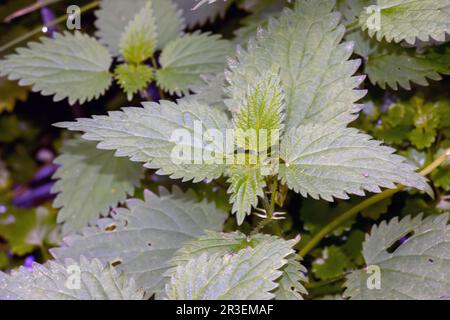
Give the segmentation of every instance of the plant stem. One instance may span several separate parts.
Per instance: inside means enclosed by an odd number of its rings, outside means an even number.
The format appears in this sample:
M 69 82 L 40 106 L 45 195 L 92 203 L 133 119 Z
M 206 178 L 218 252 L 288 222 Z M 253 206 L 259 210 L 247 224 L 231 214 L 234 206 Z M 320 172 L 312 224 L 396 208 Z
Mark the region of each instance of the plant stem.
M 25 7 L 19 10 L 14 12 L 6 17 L 2 20 L 6 23 L 10 23 L 13 20 L 33 12 L 42 8 L 43 7 L 62 1 L 63 0 L 38 0 L 33 4 Z
M 263 219 L 256 227 L 254 231 L 251 233 L 254 234 L 259 233 L 265 227 L 270 223 L 274 221 L 273 218 L 273 214 L 275 210 L 275 206 L 276 194 L 278 186 L 278 181 L 276 177 L 275 176 L 273 183 L 272 183 L 270 203 L 266 196 L 262 200 L 263 205 L 267 215 L 267 218 Z
M 0 47 L 0 53 L 5 51 L 26 40 L 41 32 L 42 32 L 42 27 L 39 27 L 32 30 Z M 67 20 L 68 18 L 68 14 L 66 14 L 45 25 L 44 26 L 48 28 L 52 27 Z M 82 13 L 86 12 L 95 8 L 99 5 L 100 1 L 94 1 L 80 8 L 80 13 Z
M 299 255 L 303 257 L 307 255 L 323 238 L 332 232 L 338 227 L 349 219 L 356 215 L 361 211 L 379 202 L 392 196 L 398 192 L 404 190 L 405 186 L 400 185 L 395 189 L 390 189 L 383 192 L 375 195 L 363 201 L 342 214 L 328 224 L 324 227 L 317 233 L 313 237 L 304 247 L 300 250 Z M 444 153 L 419 173 L 422 176 L 427 176 L 446 161 L 450 156 L 450 149 L 447 149 Z

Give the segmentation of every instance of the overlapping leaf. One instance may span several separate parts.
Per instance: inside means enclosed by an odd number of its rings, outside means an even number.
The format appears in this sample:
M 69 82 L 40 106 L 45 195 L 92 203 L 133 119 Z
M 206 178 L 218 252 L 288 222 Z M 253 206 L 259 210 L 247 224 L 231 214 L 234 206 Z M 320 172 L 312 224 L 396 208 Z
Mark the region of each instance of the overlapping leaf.
M 324 123 L 332 121 L 342 124 L 346 124 L 355 118 L 353 113 L 357 111 L 355 102 L 365 95 L 364 91 L 354 90 L 365 77 L 352 77 L 360 64 L 360 60 L 348 60 L 352 53 L 352 45 L 348 43 L 340 43 L 346 29 L 339 22 L 340 18 L 338 13 L 333 12 L 334 1 L 330 0 L 313 1 L 309 0 L 297 1 L 294 11 L 286 10 L 280 19 L 270 21 L 268 31 L 260 32 L 257 40 L 249 42 L 247 51 L 239 50 L 236 61 L 230 63 L 230 70 L 228 77 L 232 110 L 237 109 L 248 85 L 261 75 L 270 65 L 275 64 L 279 65 L 282 88 L 286 96 L 286 126 L 290 128 L 309 123 Z
M 231 127 L 231 122 L 225 113 L 191 99 L 183 99 L 176 103 L 165 101 L 159 103 L 143 103 L 144 108 L 124 108 L 120 111 L 109 112 L 109 116 L 95 116 L 91 119 L 80 119 L 76 122 L 69 122 L 57 124 L 57 126 L 85 132 L 84 139 L 101 142 L 97 146 L 101 149 L 116 150 L 116 156 L 127 156 L 133 161 L 144 162 L 146 167 L 159 170 L 159 174 L 169 175 L 175 179 L 192 180 L 196 182 L 206 179 L 212 180 L 221 176 L 225 168 L 224 164 L 218 163 L 211 163 L 201 158 L 195 163 L 194 155 L 198 153 L 203 156 L 209 150 L 218 157 L 225 152 L 223 144 L 214 141 L 204 144 L 208 139 L 208 129 L 224 130 Z M 177 132 L 189 135 L 182 141 L 178 140 Z M 185 154 L 180 154 L 175 147 L 182 147 L 187 150 Z M 198 134 L 203 140 L 196 138 Z
M 64 230 L 66 234 L 80 229 L 97 221 L 100 215 L 104 216 L 108 214 L 111 208 L 124 201 L 128 195 L 133 195 L 135 187 L 138 187 L 142 170 L 140 165 L 132 162 L 125 158 L 114 157 L 114 152 L 107 150 L 98 150 L 93 142 L 78 140 L 72 140 L 67 142 L 62 154 L 54 161 L 61 166 L 53 177 L 59 179 L 54 186 L 52 191 L 58 194 L 54 202 L 54 206 L 61 209 L 58 216 L 58 223 L 64 223 Z
M 138 289 L 133 280 L 127 280 L 123 274 L 119 274 L 112 266 L 103 267 L 105 266 L 97 260 L 89 261 L 83 258 L 75 260 L 67 259 L 64 264 L 51 261 L 44 265 L 34 264 L 31 271 L 21 267 L 18 271 L 14 271 L 9 275 L 0 272 L 0 300 L 142 300 L 144 294 L 143 290 Z M 77 275 L 81 277 L 78 279 L 71 279 Z
M 313 125 L 306 125 L 287 133 L 281 145 L 281 157 L 284 162 L 280 167 L 280 177 L 288 186 L 306 197 L 308 195 L 316 199 L 321 198 L 328 201 L 333 201 L 333 198 L 348 199 L 348 194 L 364 195 L 364 191 L 375 192 L 381 192 L 380 187 L 389 188 L 395 188 L 395 183 L 399 183 L 432 193 L 424 178 L 415 173 L 414 168 L 403 157 L 393 154 L 394 149 L 382 145 L 379 141 L 371 140 L 370 136 L 363 134 L 352 128 L 342 129 L 333 126 Z
M 119 46 L 120 40 L 126 28 L 130 22 L 135 16 L 150 0 L 135 0 L 131 1 L 115 0 L 102 0 L 100 4 L 100 9 L 95 12 L 97 19 L 95 23 L 98 30 L 97 35 L 102 43 L 106 45 L 114 56 L 119 56 L 120 52 Z M 154 15 L 155 23 L 157 30 L 161 30 L 157 35 L 156 49 L 160 50 L 165 47 L 167 43 L 180 36 L 185 28 L 185 24 L 180 11 L 177 6 L 170 0 L 151 0 Z
M 448 224 L 449 214 L 437 216 L 430 216 L 422 221 L 422 214 L 413 218 L 409 216 L 400 221 L 396 217 L 388 223 L 383 222 L 377 227 L 373 228 L 371 234 L 367 236 L 363 246 L 363 254 L 367 266 L 374 266 L 379 268 L 379 288 L 370 290 L 369 285 L 375 283 L 369 277 L 378 276 L 363 270 L 354 271 L 347 278 L 345 295 L 354 299 L 407 299 L 430 300 L 441 299 L 448 300 L 450 292 L 450 228 Z
M 52 250 L 53 255 L 59 260 L 67 258 L 77 259 L 81 256 L 100 259 L 104 263 L 110 262 L 120 270 L 125 272 L 128 277 L 133 277 L 139 285 L 146 289 L 148 295 L 160 291 L 165 283 L 163 275 L 170 266 L 169 261 L 175 252 L 182 247 L 184 243 L 195 239 L 203 234 L 205 229 L 210 230 L 221 230 L 226 216 L 225 212 L 216 208 L 214 204 L 204 201 L 196 203 L 195 196 L 191 193 L 184 194 L 177 189 L 173 189 L 173 195 L 162 189 L 159 196 L 145 191 L 145 201 L 134 199 L 127 202 L 128 209 L 117 209 L 117 214 L 111 219 L 103 219 L 98 221 L 98 227 L 85 229 L 81 235 L 72 235 L 64 239 L 65 246 Z
M 166 288 L 166 293 L 169 299 L 191 299 L 208 300 L 231 299 L 236 300 L 259 299 L 267 300 L 276 297 L 271 291 L 278 287 L 276 280 L 283 275 L 280 269 L 287 264 L 287 257 L 293 253 L 292 247 L 297 240 L 287 241 L 280 239 L 271 241 L 262 242 L 252 247 L 243 248 L 235 254 L 203 254 L 190 260 L 184 265 L 178 267 Z
M 234 254 L 245 248 L 250 247 L 265 243 L 278 242 L 283 241 L 276 237 L 262 234 L 258 234 L 247 236 L 239 232 L 229 233 L 221 233 L 208 231 L 205 235 L 187 243 L 177 252 L 172 260 L 173 266 L 185 266 L 192 258 L 198 258 L 203 254 L 210 256 L 217 254 L 219 255 Z M 275 291 L 276 299 L 287 299 L 291 300 L 302 299 L 301 295 L 307 293 L 301 282 L 305 282 L 306 278 L 302 273 L 307 271 L 300 263 L 295 254 L 287 256 L 287 264 L 282 269 L 282 276 L 276 281 L 279 285 Z M 172 276 L 176 269 L 171 269 L 166 276 Z
M 55 95 L 53 100 L 58 101 L 68 98 L 70 105 L 78 102 L 82 103 L 100 97 L 110 85 L 113 77 L 109 71 L 112 60 L 106 49 L 95 39 L 87 35 L 76 32 L 72 34 L 67 32 L 63 34 L 55 34 L 54 39 L 42 38 L 40 43 L 34 42 L 29 43 L 28 48 L 18 48 L 17 53 L 8 56 L 0 62 L 0 76 L 8 75 L 9 80 L 20 80 L 19 84 L 23 86 L 32 85 L 33 91 L 38 91 L 45 95 Z
M 120 40 L 120 51 L 125 60 L 126 61 L 133 64 L 139 64 L 153 56 L 156 45 L 157 33 L 152 2 L 148 2 L 130 22 L 126 28 Z
M 394 41 L 396 42 L 405 41 L 413 45 L 417 39 L 427 42 L 430 38 L 440 41 L 444 41 L 446 34 L 450 32 L 450 0 L 378 0 L 376 4 L 368 7 L 364 9 L 360 16 L 360 20 L 363 30 L 368 30 L 370 36 L 375 36 L 379 41 L 384 38 L 389 42 Z
M 373 84 L 377 84 L 385 90 L 387 85 L 396 90 L 400 87 L 411 91 L 411 83 L 419 84 L 424 86 L 428 85 L 428 79 L 437 81 L 442 79 L 440 73 L 446 74 L 450 74 L 450 65 L 442 62 L 434 55 L 420 55 L 411 50 L 393 47 L 394 46 L 379 46 L 369 55 L 364 71 L 368 74 L 370 80 Z
M 149 66 L 145 65 L 137 65 L 123 64 L 118 66 L 115 70 L 115 77 L 117 81 L 121 87 L 125 92 L 129 101 L 133 98 L 134 94 L 141 90 L 145 90 L 153 78 L 153 70 Z
M 160 63 L 162 68 L 157 71 L 156 78 L 159 86 L 165 90 L 179 95 L 188 93 L 189 90 L 201 83 L 200 75 L 216 74 L 214 73 L 223 72 L 225 65 L 225 60 L 227 56 L 231 51 L 231 46 L 229 41 L 222 39 L 217 35 L 194 33 L 186 35 L 171 42 L 166 46 L 162 52 L 160 59 Z
M 230 202 L 232 205 L 232 213 L 236 215 L 238 225 L 242 224 L 246 216 L 251 214 L 252 208 L 256 208 L 258 204 L 258 197 L 264 197 L 264 189 L 266 185 L 265 179 L 260 172 L 260 167 L 257 165 L 238 165 L 233 169 L 228 171 L 230 177 L 227 181 L 231 184 L 227 192 L 231 194 L 230 198 Z

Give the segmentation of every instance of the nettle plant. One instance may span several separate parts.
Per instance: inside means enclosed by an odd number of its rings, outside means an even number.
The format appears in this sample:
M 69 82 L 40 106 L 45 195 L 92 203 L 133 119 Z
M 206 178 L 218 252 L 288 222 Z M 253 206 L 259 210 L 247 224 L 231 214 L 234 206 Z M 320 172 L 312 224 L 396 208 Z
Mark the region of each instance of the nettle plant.
M 306 281 L 308 272 L 301 261 L 321 239 L 347 218 L 405 188 L 416 189 L 434 196 L 425 176 L 446 160 L 450 152 L 445 152 L 421 173 L 393 149 L 349 126 L 357 117 L 366 91 L 359 88 L 366 76 L 357 73 L 362 60 L 351 58 L 356 37 L 367 40 L 371 52 L 385 45 L 382 40 L 412 43 L 417 40 L 443 40 L 449 29 L 449 1 L 382 1 L 374 9 L 381 17 L 381 25 L 373 26 L 361 1 L 305 0 L 300 0 L 267 22 L 247 44 L 233 55 L 227 50 L 229 43 L 215 36 L 196 33 L 180 36 L 183 24 L 168 1 L 142 1 L 141 8 L 122 33 L 116 31 L 115 9 L 127 13 L 133 6 L 123 1 L 104 1 L 98 16 L 99 35 L 120 58 L 114 74 L 129 96 L 145 89 L 153 78 L 162 89 L 185 96 L 175 101 L 143 102 L 141 107 L 128 107 L 102 115 L 55 124 L 84 135 L 67 143 L 58 162 L 55 206 L 61 209 L 58 217 L 66 235 L 61 246 L 52 250 L 54 260 L 34 267 L 31 273 L 23 269 L 0 275 L 0 298 L 155 299 L 302 299 L 308 295 Z M 380 223 L 366 236 L 362 249 L 365 266 L 347 274 L 344 296 L 353 299 L 446 299 L 450 293 L 450 231 L 447 214 L 424 217 L 420 215 Z M 20 50 L 0 63 L 2 72 L 60 100 L 66 96 L 71 101 L 84 101 L 103 92 L 109 86 L 111 57 L 95 39 L 79 33 L 67 33 Z M 377 194 L 349 211 L 310 240 L 299 252 L 295 251 L 302 235 L 288 239 L 262 232 L 269 223 L 276 224 L 285 214 L 284 203 L 288 190 L 310 198 L 332 201 L 368 192 Z M 240 231 L 222 232 L 229 213 L 206 200 L 199 201 L 194 192 L 160 188 L 158 194 L 144 190 L 143 199 L 126 199 L 140 184 L 142 166 L 184 182 L 211 183 L 225 176 L 232 207 L 238 226 L 255 214 L 261 220 L 248 235 Z M 408 73 L 388 68 L 390 56 L 381 55 L 380 73 L 364 65 L 374 83 L 408 86 L 410 81 L 424 83 L 426 77 L 435 79 L 440 76 L 433 63 L 426 63 Z M 414 69 L 414 61 L 427 61 L 405 49 L 395 59 L 405 59 Z M 173 133 L 181 130 L 191 138 L 181 140 Z M 226 54 L 229 58 L 225 73 L 218 71 L 224 63 Z M 209 82 L 201 86 L 200 81 L 203 74 L 209 74 Z M 163 49 L 158 62 L 154 52 Z M 231 130 L 235 135 L 231 138 L 224 133 Z M 188 93 L 195 86 L 196 94 Z

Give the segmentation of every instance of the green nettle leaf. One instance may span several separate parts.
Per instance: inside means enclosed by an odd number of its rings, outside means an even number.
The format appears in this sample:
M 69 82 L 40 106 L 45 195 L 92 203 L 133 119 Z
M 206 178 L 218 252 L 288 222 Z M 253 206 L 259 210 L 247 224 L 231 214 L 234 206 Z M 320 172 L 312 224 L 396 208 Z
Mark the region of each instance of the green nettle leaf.
M 281 88 L 279 76 L 271 70 L 266 72 L 259 78 L 255 80 L 255 84 L 250 86 L 242 100 L 242 105 L 240 109 L 235 111 L 234 124 L 236 129 L 240 129 L 244 131 L 249 130 L 254 130 L 257 138 L 259 139 L 261 130 L 266 130 L 267 134 L 272 130 L 281 131 L 282 127 L 284 106 L 284 94 Z M 261 147 L 257 149 L 261 152 Z
M 115 0 L 102 0 L 100 4 L 100 9 L 95 12 L 97 19 L 95 23 L 98 30 L 96 34 L 102 43 L 106 45 L 110 51 L 115 56 L 120 56 L 120 50 L 119 43 L 126 28 L 136 15 L 144 8 L 147 3 L 151 2 L 153 10 L 155 25 L 158 32 L 155 45 L 155 49 L 160 50 L 165 47 L 167 43 L 180 36 L 185 28 L 185 24 L 181 11 L 175 3 L 171 0 L 135 0 L 131 1 Z
M 204 230 L 221 230 L 227 216 L 225 212 L 216 208 L 214 204 L 205 201 L 197 202 L 195 195 L 191 192 L 184 194 L 179 190 L 175 188 L 172 195 L 162 188 L 160 192 L 160 197 L 146 190 L 144 201 L 133 199 L 127 201 L 127 208 L 116 209 L 116 213 L 112 219 L 106 218 L 98 221 L 98 227 L 85 229 L 81 235 L 70 235 L 64 239 L 64 247 L 53 249 L 52 253 L 59 261 L 68 258 L 77 259 L 81 256 L 100 259 L 103 263 L 110 263 L 128 276 L 133 277 L 140 286 L 150 295 L 161 290 L 165 282 L 163 275 L 170 266 L 169 261 L 177 250 L 181 248 L 185 242 L 195 239 L 204 234 Z
M 137 288 L 133 280 L 127 280 L 123 274 L 119 274 L 112 266 L 105 266 L 97 260 L 89 261 L 81 256 L 81 259 L 75 260 L 67 259 L 64 264 L 51 261 L 44 265 L 34 264 L 31 271 L 21 267 L 18 271 L 14 271 L 9 275 L 0 272 L 0 300 L 142 300 L 144 296 L 144 291 Z M 80 276 L 79 282 L 70 278 L 77 274 L 81 275 Z
M 369 6 L 360 14 L 360 20 L 363 30 L 368 30 L 370 37 L 376 36 L 377 40 L 381 41 L 384 37 L 388 42 L 394 41 L 397 42 L 405 41 L 411 44 L 415 43 L 417 38 L 422 41 L 427 41 L 431 38 L 438 41 L 445 41 L 446 34 L 450 32 L 450 0 L 378 0 L 376 5 Z
M 60 166 L 53 178 L 59 179 L 55 184 L 51 192 L 59 193 L 54 202 L 54 207 L 61 208 L 58 215 L 58 223 L 64 223 L 64 234 L 77 231 L 84 227 L 97 221 L 100 215 L 105 216 L 109 213 L 110 208 L 126 200 L 127 195 L 133 195 L 135 188 L 139 186 L 142 167 L 138 164 L 132 162 L 125 158 L 114 157 L 114 152 L 107 150 L 97 150 L 94 142 L 79 140 L 71 140 L 66 144 L 61 156 L 54 161 Z
M 95 116 L 91 119 L 80 119 L 76 122 L 59 123 L 56 126 L 76 131 L 85 131 L 83 138 L 87 140 L 99 141 L 99 149 L 117 150 L 116 156 L 127 156 L 133 161 L 144 162 L 146 167 L 153 169 L 159 169 L 157 173 L 163 175 L 169 175 L 175 179 L 181 178 L 185 181 L 192 180 L 198 182 L 205 179 L 212 180 L 220 177 L 225 169 L 225 165 L 221 163 L 217 164 L 206 161 L 204 155 L 209 151 L 217 157 L 224 153 L 224 143 L 213 141 L 206 145 L 196 140 L 198 134 L 205 134 L 204 141 L 208 140 L 208 130 L 212 129 L 223 130 L 232 126 L 227 114 L 221 110 L 215 109 L 191 99 L 183 99 L 175 103 L 167 101 L 160 101 L 160 103 L 143 103 L 144 108 L 129 107 L 118 111 L 110 112 L 108 116 Z M 181 141 L 175 135 L 178 131 L 183 134 Z M 183 139 L 185 134 L 190 135 Z M 182 148 L 179 153 L 177 148 Z
M 8 75 L 9 80 L 19 80 L 21 86 L 32 85 L 33 91 L 40 92 L 44 95 L 55 95 L 53 100 L 58 101 L 68 98 L 70 104 L 83 103 L 99 97 L 109 88 L 113 77 L 109 71 L 112 59 L 107 50 L 95 39 L 79 32 L 71 33 L 66 32 L 62 34 L 55 34 L 54 39 L 42 37 L 40 43 L 34 42 L 29 43 L 28 48 L 18 48 L 16 54 L 8 55 L 4 60 L 0 61 L 0 76 Z
M 150 83 L 153 79 L 153 70 L 149 66 L 145 65 L 137 65 L 123 64 L 118 66 L 115 70 L 115 77 L 120 86 L 125 92 L 129 101 L 131 101 L 133 97 L 138 91 L 146 89 Z
M 331 246 L 323 249 L 323 256 L 315 260 L 312 265 L 312 269 L 315 273 L 316 277 L 322 280 L 329 280 L 337 277 L 341 275 L 348 269 L 353 265 L 350 260 L 342 250 L 342 249 L 336 246 Z
M 263 234 L 258 234 L 247 236 L 239 232 L 227 233 L 223 233 L 207 231 L 205 235 L 195 240 L 186 243 L 175 255 L 171 262 L 174 267 L 179 266 L 185 266 L 192 258 L 198 258 L 203 254 L 212 255 L 219 254 L 217 255 L 235 254 L 248 247 L 253 247 L 260 244 L 284 241 L 277 237 Z M 276 281 L 280 285 L 274 292 L 276 296 L 275 298 L 281 300 L 298 300 L 303 299 L 302 294 L 306 295 L 308 293 L 300 282 L 306 282 L 306 278 L 303 273 L 306 273 L 306 269 L 300 264 L 298 255 L 292 254 L 287 257 L 287 264 L 282 269 L 282 276 Z M 166 276 L 171 277 L 177 269 L 175 268 L 168 270 Z
M 258 201 L 258 197 L 264 197 L 264 189 L 266 186 L 265 178 L 260 174 L 260 166 L 256 165 L 248 165 L 244 166 L 240 165 L 236 165 L 234 169 L 230 169 L 228 173 L 229 177 L 228 182 L 231 184 L 227 192 L 231 194 L 230 203 L 233 204 L 231 213 L 236 214 L 238 226 L 242 224 L 246 216 L 251 214 L 252 208 L 256 208 Z
M 395 150 L 386 146 L 382 146 L 381 142 L 373 140 L 370 136 L 363 134 L 352 128 L 341 128 L 334 126 L 312 125 L 305 125 L 286 134 L 281 144 L 280 158 L 285 162 L 280 165 L 279 177 L 291 188 L 305 196 L 309 195 L 315 199 L 321 198 L 328 201 L 333 201 L 333 198 L 348 199 L 348 194 L 364 195 L 366 191 L 377 193 L 381 192 L 380 187 L 389 188 L 395 188 L 395 182 L 429 192 L 432 196 L 433 192 L 426 182 L 426 179 L 414 172 L 415 168 L 406 162 L 406 158 L 393 154 Z
M 276 280 L 282 276 L 282 269 L 287 263 L 287 257 L 294 253 L 292 247 L 298 240 L 287 241 L 280 239 L 273 239 L 273 241 L 261 242 L 253 247 L 249 246 L 242 249 L 236 253 L 218 254 L 209 254 L 205 253 L 191 259 L 184 265 L 178 266 L 166 288 L 167 298 L 175 300 L 222 300 L 226 299 L 239 300 L 268 300 L 276 297 L 272 291 L 278 287 Z
M 396 217 L 388 223 L 382 222 L 378 227 L 374 227 L 370 235 L 366 237 L 363 247 L 363 253 L 367 267 L 367 270 L 358 270 L 351 273 L 347 278 L 345 295 L 353 299 L 413 299 L 424 300 L 448 299 L 450 291 L 450 251 L 448 246 L 450 241 L 450 228 L 448 224 L 449 214 L 430 216 L 423 220 L 421 215 L 414 217 L 409 216 L 400 221 Z
M 159 86 L 165 90 L 179 95 L 188 93 L 189 90 L 202 83 L 200 76 L 222 72 L 225 66 L 226 57 L 231 53 L 231 43 L 227 40 L 222 39 L 217 35 L 213 35 L 206 33 L 195 33 L 188 34 L 169 43 L 162 51 L 160 58 L 161 69 L 157 70 L 156 77 Z
M 353 47 L 351 43 L 340 43 L 345 33 L 345 27 L 339 24 L 340 16 L 338 12 L 333 12 L 334 0 L 304 1 L 297 1 L 294 11 L 286 9 L 281 18 L 270 21 L 268 30 L 259 32 L 257 39 L 249 42 L 247 51 L 239 49 L 236 61 L 231 62 L 229 66 L 230 70 L 227 75 L 230 85 L 228 89 L 231 100 L 229 104 L 232 110 L 238 110 L 241 104 L 241 100 L 250 84 L 267 71 L 267 67 L 275 64 L 280 66 L 281 86 L 286 97 L 286 128 L 294 128 L 302 124 L 335 122 L 342 124 L 346 124 L 355 119 L 354 113 L 358 111 L 355 102 L 365 95 L 365 91 L 354 89 L 364 80 L 364 76 L 353 76 L 360 65 L 360 60 L 348 60 L 352 53 Z
M 411 91 L 411 83 L 419 84 L 424 86 L 428 85 L 427 79 L 438 81 L 442 79 L 440 73 L 446 74 L 450 74 L 449 64 L 445 65 L 443 62 L 436 59 L 435 55 L 420 55 L 415 53 L 414 50 L 405 49 L 400 47 L 385 45 L 378 45 L 374 51 L 369 54 L 367 62 L 365 66 L 365 72 L 367 73 L 372 84 L 378 84 L 381 88 L 385 89 L 388 84 L 392 89 L 396 90 L 400 87 Z
M 155 50 L 157 33 L 153 11 L 152 2 L 148 2 L 128 25 L 120 41 L 120 51 L 125 60 L 130 63 L 139 64 L 153 56 Z

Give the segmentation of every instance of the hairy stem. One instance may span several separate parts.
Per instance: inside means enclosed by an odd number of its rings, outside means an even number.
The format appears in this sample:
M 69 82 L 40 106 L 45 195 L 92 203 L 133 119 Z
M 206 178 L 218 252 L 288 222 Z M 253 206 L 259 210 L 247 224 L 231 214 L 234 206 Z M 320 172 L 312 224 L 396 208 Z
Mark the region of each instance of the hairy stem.
M 22 42 L 27 40 L 37 34 L 41 33 L 42 31 L 42 27 L 39 27 L 32 30 L 0 47 L 0 52 L 3 52 L 13 47 Z M 48 28 L 52 27 L 67 20 L 68 18 L 68 14 L 66 14 L 45 25 L 44 26 Z M 82 13 L 86 12 L 95 8 L 99 5 L 100 1 L 94 1 L 80 8 L 80 13 Z
M 299 255 L 303 257 L 307 255 L 321 240 L 345 222 L 356 215 L 361 211 L 379 202 L 392 196 L 405 188 L 404 186 L 400 185 L 395 189 L 390 189 L 383 192 L 375 195 L 367 199 L 353 207 L 336 218 L 324 227 L 317 233 L 313 237 L 304 247 L 300 250 Z M 420 175 L 424 176 L 428 175 L 444 163 L 450 156 L 450 149 L 447 149 L 444 153 L 429 165 L 420 172 Z
M 274 221 L 273 218 L 273 214 L 275 210 L 275 206 L 276 194 L 278 186 L 278 181 L 276 177 L 275 177 L 272 184 L 270 203 L 266 196 L 262 200 L 263 205 L 267 215 L 267 218 L 262 220 L 256 227 L 254 231 L 251 233 L 254 234 L 259 233 L 265 227 L 270 223 Z

